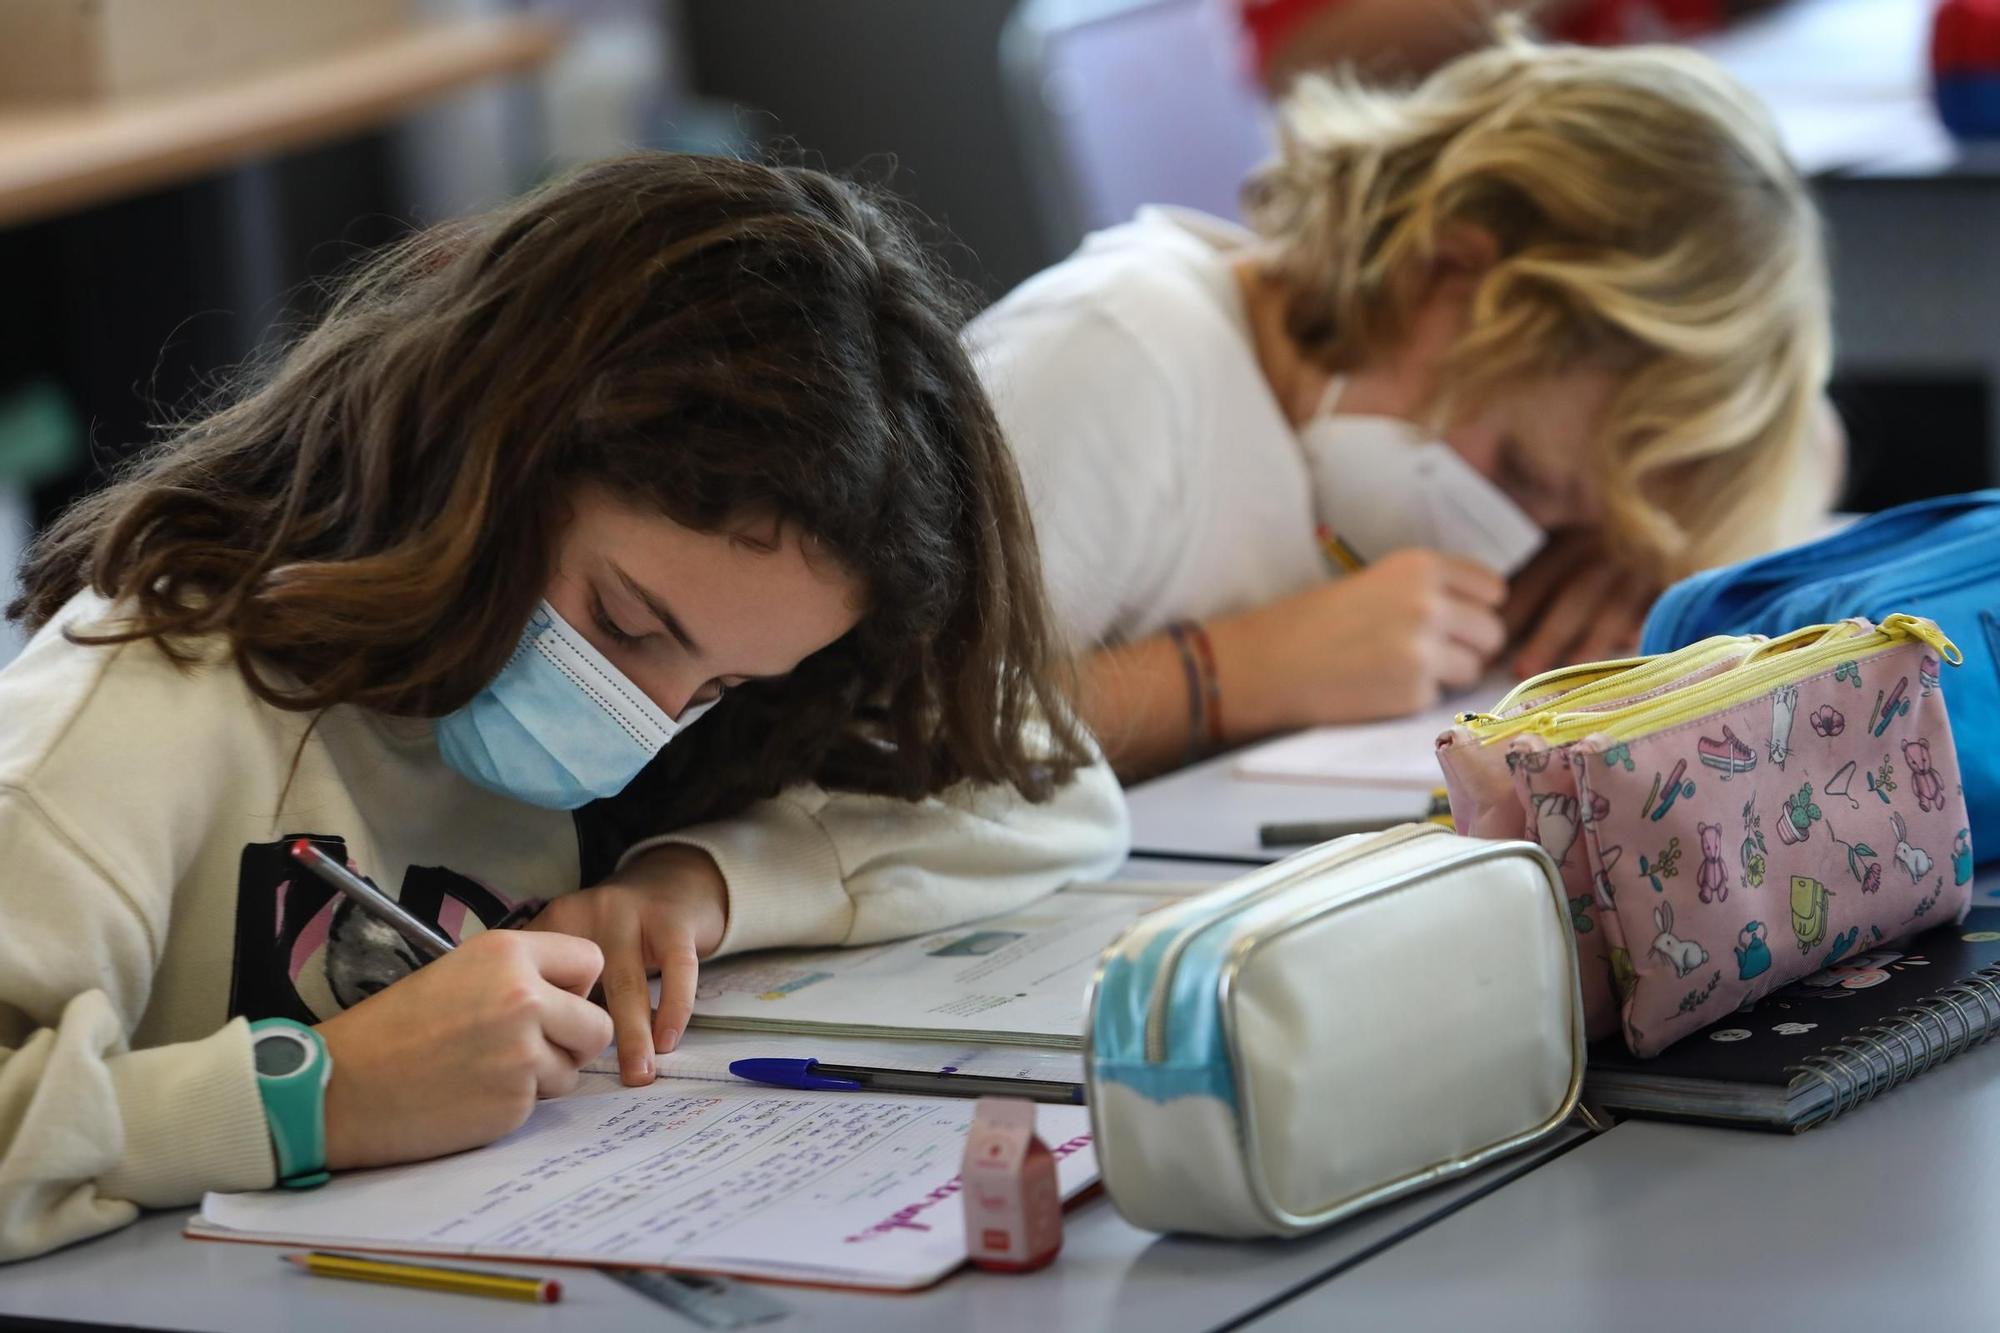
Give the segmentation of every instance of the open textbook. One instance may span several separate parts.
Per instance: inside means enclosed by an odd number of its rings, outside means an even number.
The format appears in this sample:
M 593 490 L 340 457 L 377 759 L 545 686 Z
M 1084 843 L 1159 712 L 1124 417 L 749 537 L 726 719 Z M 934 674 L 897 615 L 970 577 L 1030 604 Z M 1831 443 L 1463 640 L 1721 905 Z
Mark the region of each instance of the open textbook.
M 679 1269 L 809 1283 L 903 1290 L 934 1284 L 963 1263 L 966 1251 L 957 1171 L 974 1102 L 840 1093 L 779 1093 L 740 1084 L 663 1081 L 634 1090 L 597 1076 L 575 1095 L 539 1104 L 523 1129 L 483 1149 L 421 1164 L 342 1174 L 318 1190 L 209 1195 L 186 1229 L 189 1236 L 352 1250 Z M 1056 1153 L 1062 1197 L 1074 1197 L 1098 1177 L 1085 1108 L 1038 1106 L 1037 1131 Z
M 1194 889 L 1154 883 L 1074 884 L 1014 912 L 907 940 L 860 948 L 769 952 L 702 966 L 692 1023 L 705 1028 L 1076 1048 L 1081 1045 L 1087 991 L 1101 952 L 1143 914 Z
M 1487 709 L 1516 684 L 1511 676 L 1496 674 L 1476 687 L 1420 714 L 1376 723 L 1316 727 L 1245 749 L 1234 761 L 1231 773 L 1241 779 L 1398 787 L 1427 791 L 1442 785 L 1441 771 L 1435 756 L 1435 741 L 1463 712 Z

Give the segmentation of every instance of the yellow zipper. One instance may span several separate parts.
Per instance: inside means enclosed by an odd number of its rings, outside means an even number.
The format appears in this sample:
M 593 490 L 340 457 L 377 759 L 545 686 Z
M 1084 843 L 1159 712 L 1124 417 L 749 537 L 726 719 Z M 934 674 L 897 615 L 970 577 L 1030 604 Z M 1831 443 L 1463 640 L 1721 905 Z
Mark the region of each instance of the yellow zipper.
M 1550 703 L 1571 690 L 1659 660 L 1658 656 L 1640 656 L 1631 658 L 1570 665 L 1543 672 L 1516 686 L 1487 712 L 1477 715 L 1483 719 L 1505 720 L 1512 710 L 1532 700 L 1535 707 Z M 1560 689 L 1550 688 L 1572 677 L 1589 677 L 1581 684 Z
M 1595 702 L 1632 698 L 1733 653 L 1743 652 L 1747 658 L 1766 645 L 1745 636 L 1714 636 L 1668 654 L 1598 665 L 1608 668 L 1603 676 L 1509 716 L 1510 702 L 1534 689 L 1549 676 L 1560 676 L 1563 672 L 1548 673 L 1524 684 L 1497 705 L 1490 713 L 1470 717 L 1463 722 L 1485 745 L 1535 728 L 1547 708 L 1560 704 L 1566 713 Z M 1591 668 L 1566 669 L 1580 675 Z
M 1507 716 L 1506 699 L 1490 713 L 1465 722 L 1484 746 L 1539 728 L 1549 709 L 1561 704 L 1563 715 L 1586 710 L 1608 715 L 1617 710 L 1600 706 L 1624 702 L 1636 706 L 1652 701 L 1639 697 L 1741 651 L 1744 657 L 1730 669 L 1737 670 L 1776 655 L 1790 652 L 1842 628 L 1840 624 L 1809 626 L 1766 641 L 1758 636 L 1713 636 L 1667 654 L 1637 660 L 1639 668 L 1611 675 L 1546 700 L 1532 709 Z M 1515 692 L 1521 694 L 1537 683 L 1530 681 Z M 1579 675 L 1590 668 L 1568 668 Z
M 1600 735 L 1612 741 L 1629 740 L 1723 711 L 1840 662 L 1878 652 L 1915 638 L 1936 649 L 1944 660 L 1955 666 L 1962 662 L 1962 654 L 1932 621 L 1900 613 L 1889 616 L 1879 626 L 1863 629 L 1864 622 L 1849 621 L 1797 631 L 1765 645 L 1763 654 L 1737 669 L 1634 706 L 1593 713 L 1568 712 L 1537 715 L 1534 730 L 1554 744 Z M 1794 644 L 1814 635 L 1822 636 L 1814 645 L 1775 652 L 1781 644 Z

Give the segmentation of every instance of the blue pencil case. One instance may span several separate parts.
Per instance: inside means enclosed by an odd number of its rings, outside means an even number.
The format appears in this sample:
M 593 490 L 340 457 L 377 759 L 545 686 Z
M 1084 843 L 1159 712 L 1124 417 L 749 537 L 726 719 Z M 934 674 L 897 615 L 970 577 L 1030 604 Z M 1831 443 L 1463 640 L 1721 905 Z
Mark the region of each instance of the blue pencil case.
M 1861 616 L 1880 621 L 1899 611 L 1931 619 L 1964 652 L 1963 668 L 1951 674 L 1949 705 L 1974 853 L 1983 858 L 2000 857 L 2000 490 L 1987 490 L 1917 502 L 1869 516 L 1825 539 L 1727 567 L 1697 574 L 1669 589 L 1652 609 L 1643 633 L 1642 652 L 1659 654 L 1715 634 L 1777 633 L 1794 626 Z M 1924 681 L 1925 689 L 1944 688 L 1943 681 Z
M 1085 1068 L 1096 1149 L 1107 1192 L 1126 1219 L 1144 1228 L 1237 1237 L 1300 1234 L 1468 1170 L 1555 1132 L 1569 1116 L 1579 1094 L 1585 1058 L 1578 967 L 1560 877 L 1545 851 L 1526 842 L 1467 839 L 1428 822 L 1328 843 L 1146 916 L 1104 954 L 1092 992 Z

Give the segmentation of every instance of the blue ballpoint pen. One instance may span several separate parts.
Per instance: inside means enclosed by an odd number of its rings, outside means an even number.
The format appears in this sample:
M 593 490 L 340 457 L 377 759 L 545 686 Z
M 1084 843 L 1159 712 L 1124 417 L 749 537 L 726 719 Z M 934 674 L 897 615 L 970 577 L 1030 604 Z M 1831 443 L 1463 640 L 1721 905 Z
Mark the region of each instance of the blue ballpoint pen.
M 1058 1104 L 1083 1105 L 1085 1100 L 1083 1086 L 1076 1083 L 945 1072 L 910 1071 L 827 1064 L 812 1059 L 750 1058 L 730 1062 L 730 1073 L 749 1082 L 803 1090 L 867 1091 L 967 1097 L 1011 1096 Z

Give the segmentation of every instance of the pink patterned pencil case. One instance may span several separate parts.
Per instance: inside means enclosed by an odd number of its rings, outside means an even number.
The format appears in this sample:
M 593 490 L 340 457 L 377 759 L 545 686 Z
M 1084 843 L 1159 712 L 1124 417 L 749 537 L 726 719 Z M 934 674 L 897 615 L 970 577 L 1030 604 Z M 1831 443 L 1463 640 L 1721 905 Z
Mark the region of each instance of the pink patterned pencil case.
M 1580 831 L 1577 785 L 1567 764 L 1551 762 L 1552 748 L 1534 729 L 1541 719 L 1557 713 L 1601 712 L 1633 706 L 1731 670 L 1767 647 L 1764 636 L 1718 636 L 1662 656 L 1573 666 L 1535 677 L 1506 696 L 1488 713 L 1469 716 L 1438 738 L 1437 751 L 1458 833 L 1490 839 L 1524 839 L 1543 845 L 1561 869 L 1577 948 L 1587 1037 L 1595 1041 L 1619 1030 L 1619 1012 L 1606 933 L 1600 921 L 1599 897 L 1584 853 L 1570 854 Z
M 1440 737 L 1438 752 L 1460 832 L 1486 837 L 1525 837 L 1542 845 L 1562 869 L 1578 948 L 1588 1033 L 1594 1040 L 1621 1028 L 1634 1052 L 1647 1056 L 1741 1004 L 1844 956 L 1962 914 L 1969 902 L 1970 858 L 1956 855 L 1967 825 L 1938 677 L 1938 658 L 1955 662 L 1958 653 L 1930 622 L 1897 615 L 1878 628 L 1859 620 L 1806 628 L 1775 640 L 1717 637 L 1661 657 L 1575 668 L 1538 679 Z M 1775 953 L 1789 923 L 1796 949 Z M 1857 718 L 1852 696 L 1873 689 Z M 1720 918 L 1755 905 L 1739 922 Z
M 1778 641 L 1792 645 L 1664 696 L 1607 713 L 1549 714 L 1542 732 L 1576 783 L 1579 835 L 1568 856 L 1585 858 L 1619 995 L 1621 1027 L 1632 1052 L 1648 1057 L 1764 994 L 1839 961 L 1964 915 L 1970 904 L 1971 859 L 1953 856 L 1968 824 L 1938 665 L 1960 660 L 1956 647 L 1930 621 L 1896 614 L 1878 627 L 1857 619 Z

